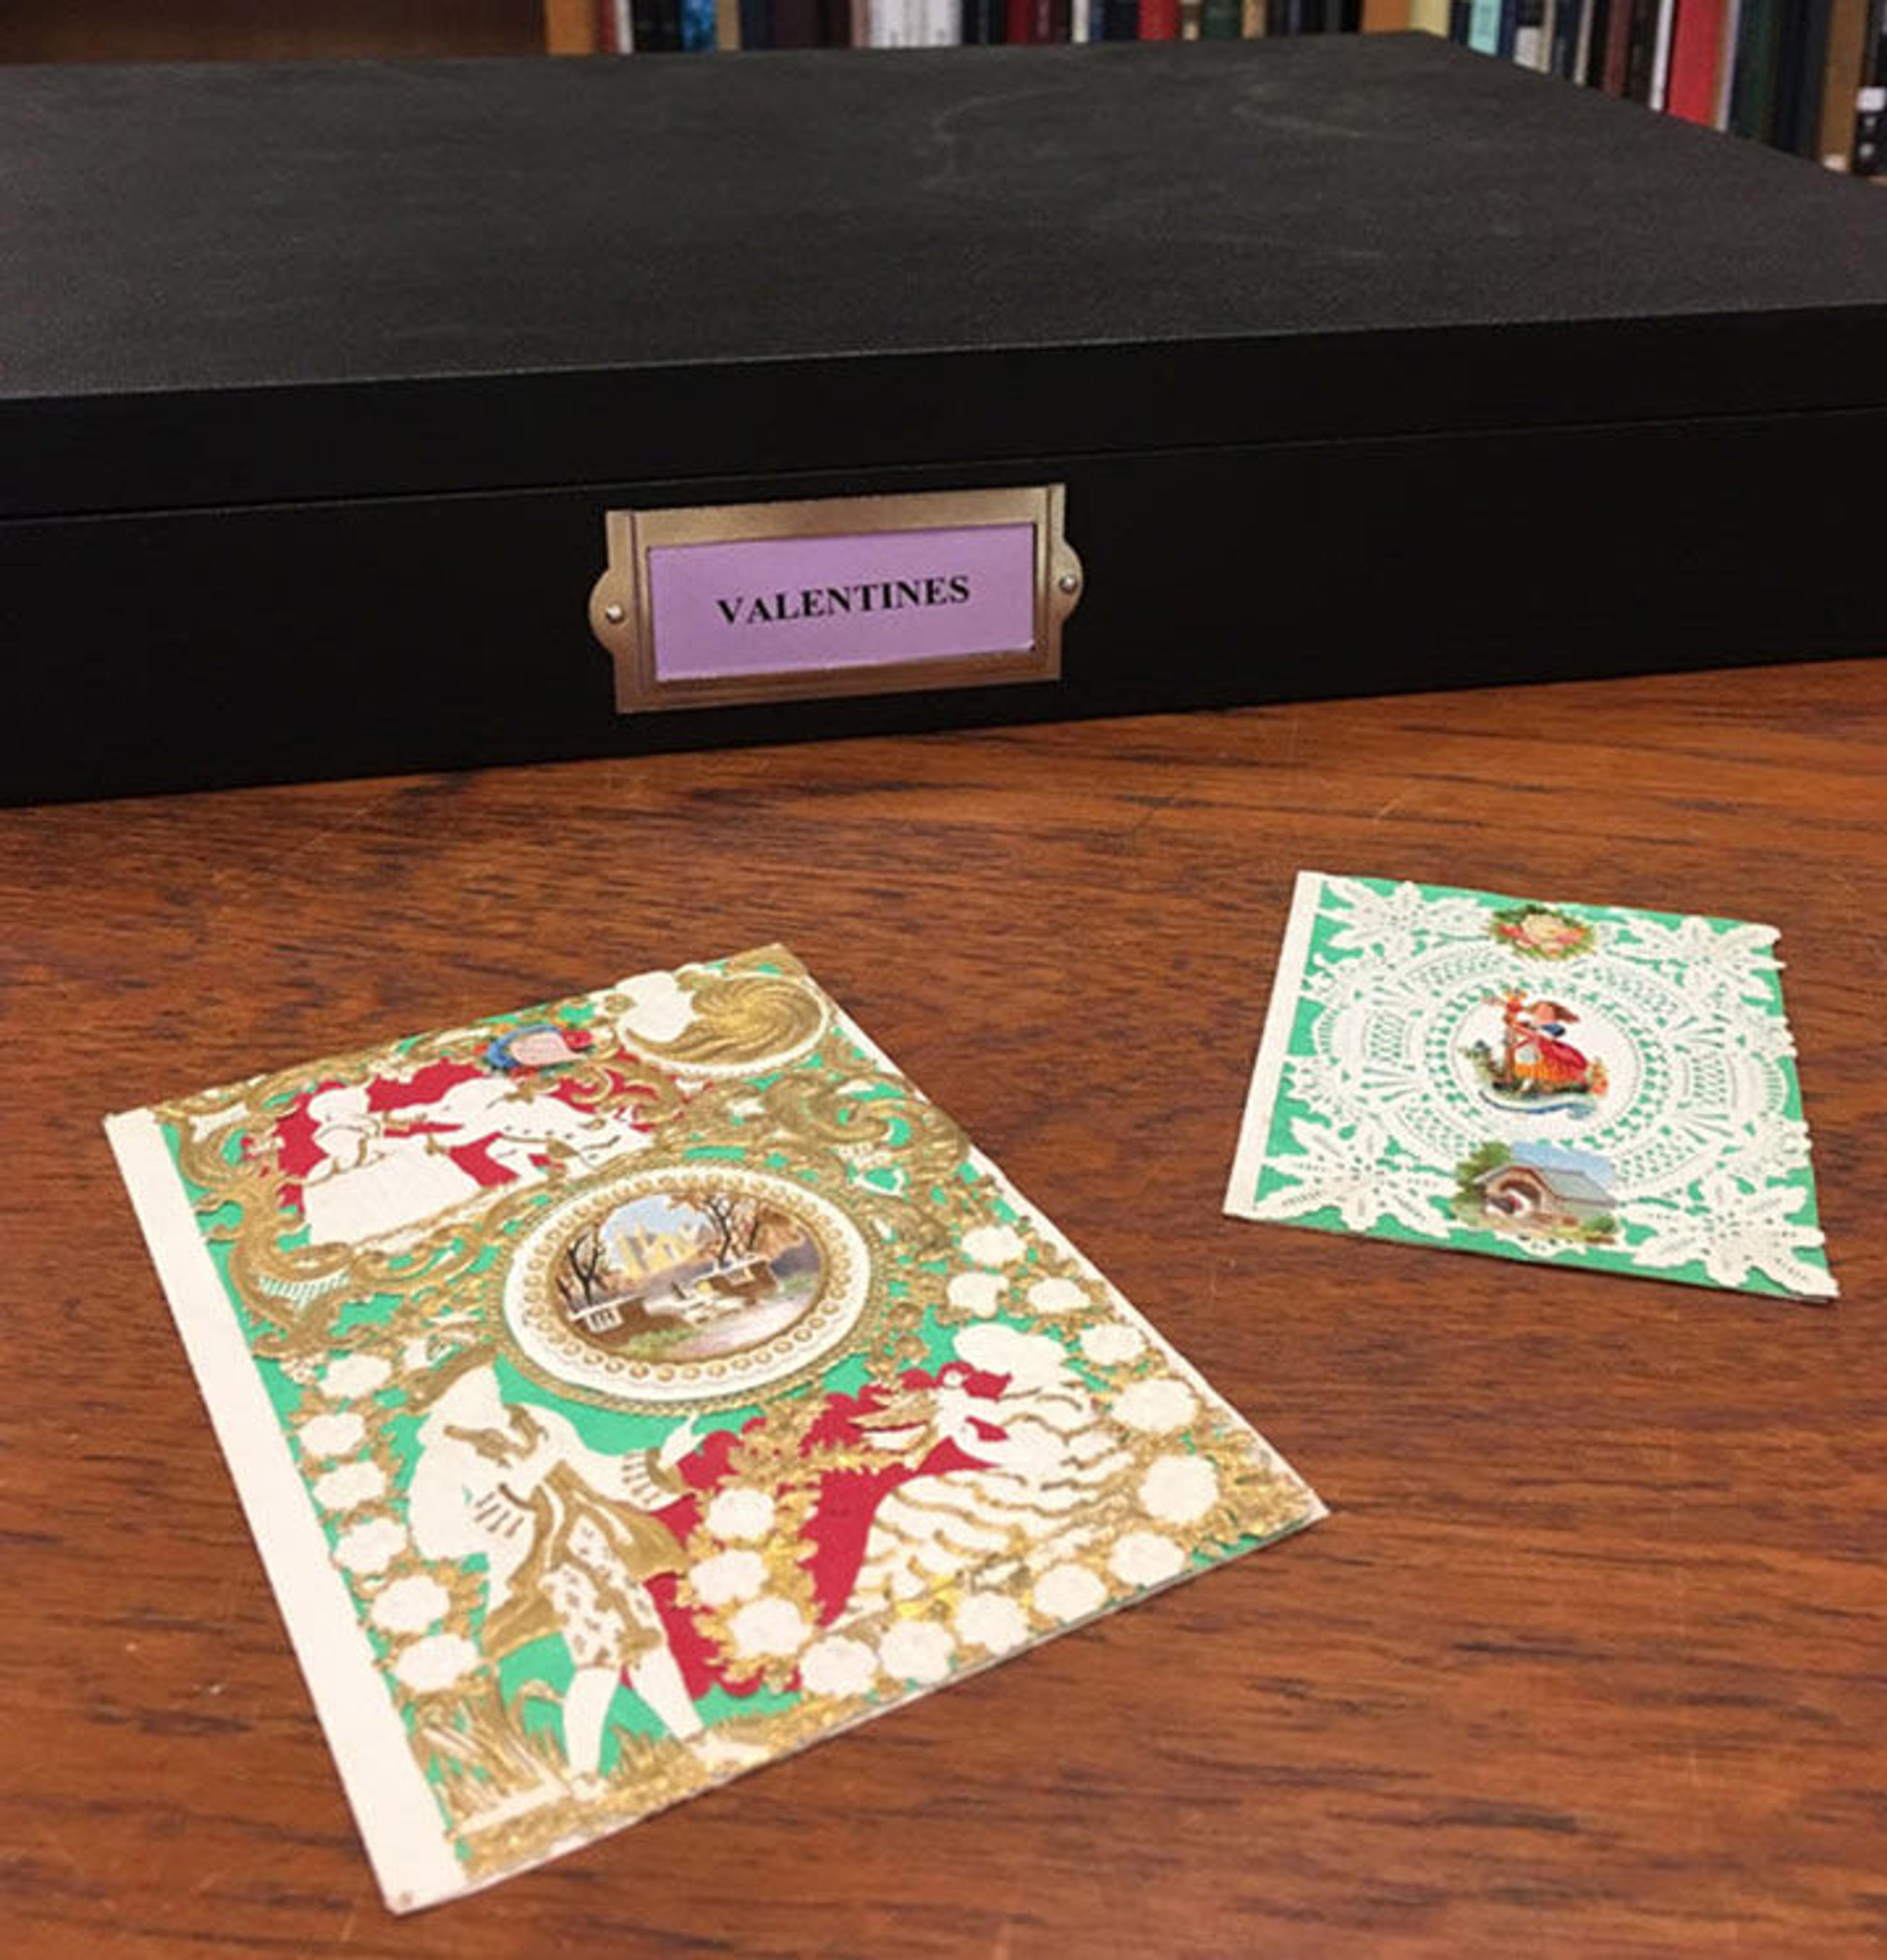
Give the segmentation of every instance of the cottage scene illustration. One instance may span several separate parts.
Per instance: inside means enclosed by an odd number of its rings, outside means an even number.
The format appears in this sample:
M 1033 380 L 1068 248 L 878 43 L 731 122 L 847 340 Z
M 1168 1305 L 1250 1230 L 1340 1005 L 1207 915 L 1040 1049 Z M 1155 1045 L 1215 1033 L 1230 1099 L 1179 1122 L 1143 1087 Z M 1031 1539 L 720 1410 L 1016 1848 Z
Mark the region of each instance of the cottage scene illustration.
M 1455 1211 L 1464 1223 L 1500 1232 L 1564 1239 L 1582 1245 L 1615 1243 L 1617 1234 L 1612 1169 L 1605 1159 L 1593 1153 L 1541 1143 L 1495 1141 L 1485 1144 L 1457 1166 Z
M 1512 990 L 1488 997 L 1486 1004 L 1500 1009 L 1500 1020 L 1497 1039 L 1477 1039 L 1465 1051 L 1480 1080 L 1482 1100 L 1504 1111 L 1526 1114 L 1558 1113 L 1581 1118 L 1596 1111 L 1610 1084 L 1604 1061 L 1588 1055 L 1570 1035 L 1580 1016 L 1573 1007 L 1547 998 L 1529 998 L 1523 991 Z
M 637 1359 L 680 1363 L 741 1352 L 791 1327 L 816 1303 L 819 1294 L 824 1262 L 817 1242 L 803 1224 L 773 1206 L 734 1192 L 704 1188 L 641 1195 L 577 1233 L 560 1252 L 553 1270 L 561 1311 L 570 1327 L 600 1348 Z

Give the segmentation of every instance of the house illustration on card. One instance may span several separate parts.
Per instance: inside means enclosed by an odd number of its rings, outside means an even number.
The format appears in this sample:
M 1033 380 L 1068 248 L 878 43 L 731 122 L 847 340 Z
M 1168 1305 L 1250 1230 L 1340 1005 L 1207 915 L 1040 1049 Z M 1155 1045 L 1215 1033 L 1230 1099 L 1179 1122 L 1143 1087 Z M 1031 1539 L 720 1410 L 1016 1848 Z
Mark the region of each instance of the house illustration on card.
M 1610 1220 L 1615 1206 L 1603 1160 L 1589 1153 L 1523 1144 L 1470 1181 L 1484 1220 L 1498 1228 L 1570 1231 L 1596 1230 Z

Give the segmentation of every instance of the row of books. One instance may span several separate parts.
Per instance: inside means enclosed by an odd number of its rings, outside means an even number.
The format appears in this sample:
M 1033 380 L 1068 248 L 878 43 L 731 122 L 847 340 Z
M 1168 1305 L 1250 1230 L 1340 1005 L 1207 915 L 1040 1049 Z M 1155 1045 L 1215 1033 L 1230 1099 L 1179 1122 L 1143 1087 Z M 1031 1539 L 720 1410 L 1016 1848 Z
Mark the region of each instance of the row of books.
M 1644 103 L 1654 109 L 1869 176 L 1887 172 L 1887 0 L 600 0 L 594 45 L 617 52 L 833 46 L 891 48 L 1010 43 L 1228 38 L 1413 27 L 1445 35 L 1475 50 Z
M 841 46 L 883 48 L 1123 40 L 1230 39 L 1305 31 L 1354 30 L 1360 26 L 1364 0 L 606 0 L 601 46 L 611 52 L 685 52 L 708 49 Z
M 1449 37 L 1471 48 L 1639 102 L 1675 116 L 1866 174 L 1874 174 L 1878 154 L 1879 103 L 1883 0 L 1450 0 Z

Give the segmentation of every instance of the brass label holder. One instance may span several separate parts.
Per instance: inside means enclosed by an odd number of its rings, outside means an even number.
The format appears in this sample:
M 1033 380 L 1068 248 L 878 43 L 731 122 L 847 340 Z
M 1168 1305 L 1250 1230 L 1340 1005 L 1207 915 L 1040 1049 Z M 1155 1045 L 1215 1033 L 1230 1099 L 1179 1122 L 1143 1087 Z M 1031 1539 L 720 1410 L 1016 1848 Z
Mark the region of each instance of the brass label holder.
M 589 598 L 591 629 L 613 660 L 616 710 L 628 712 L 1055 680 L 1061 676 L 1061 628 L 1082 594 L 1083 567 L 1064 536 L 1063 485 L 606 512 L 606 566 Z

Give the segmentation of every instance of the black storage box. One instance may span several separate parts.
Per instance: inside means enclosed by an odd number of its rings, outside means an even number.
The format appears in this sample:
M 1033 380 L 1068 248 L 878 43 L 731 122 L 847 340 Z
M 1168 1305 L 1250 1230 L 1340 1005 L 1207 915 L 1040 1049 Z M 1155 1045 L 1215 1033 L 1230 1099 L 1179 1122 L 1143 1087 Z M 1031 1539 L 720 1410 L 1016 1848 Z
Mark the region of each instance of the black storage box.
M 1887 429 L 1887 199 L 1866 185 L 1414 35 L 1264 42 L 644 59 L 0 71 L 0 616 L 9 676 L 5 792 L 13 800 L 505 762 L 802 736 L 1879 651 L 1887 635 L 1873 493 Z M 1084 576 L 1053 679 L 939 670 L 949 686 L 894 692 L 621 711 L 590 592 L 606 563 L 606 514 L 1025 487 L 1053 492 Z

